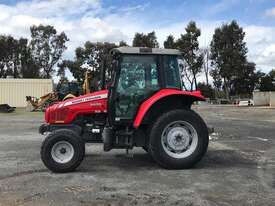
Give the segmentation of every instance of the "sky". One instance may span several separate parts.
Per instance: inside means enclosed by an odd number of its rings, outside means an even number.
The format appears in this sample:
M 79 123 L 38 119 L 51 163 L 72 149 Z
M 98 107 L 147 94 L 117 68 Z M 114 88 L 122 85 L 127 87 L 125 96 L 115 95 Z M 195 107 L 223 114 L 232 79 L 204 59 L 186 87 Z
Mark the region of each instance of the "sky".
M 72 59 L 74 56 L 74 51 L 76 47 L 81 46 L 87 41 L 107 41 L 116 43 L 123 40 L 131 44 L 133 37 L 136 32 L 148 32 L 155 31 L 161 46 L 163 46 L 163 42 L 170 33 L 177 38 L 180 34 L 185 32 L 185 28 L 189 21 L 194 20 L 201 30 L 202 34 L 199 40 L 201 48 L 209 45 L 215 28 L 236 19 L 246 33 L 245 39 L 248 49 L 248 60 L 256 63 L 258 69 L 266 72 L 275 67 L 275 0 L 159 0 L 141 1 L 135 0 L 0 0 L 0 34 L 11 35 L 18 37 L 30 37 L 30 33 L 29 29 L 31 25 L 48 24 L 53 25 L 59 32 L 64 31 L 71 40 L 66 44 L 68 48 L 62 59 Z

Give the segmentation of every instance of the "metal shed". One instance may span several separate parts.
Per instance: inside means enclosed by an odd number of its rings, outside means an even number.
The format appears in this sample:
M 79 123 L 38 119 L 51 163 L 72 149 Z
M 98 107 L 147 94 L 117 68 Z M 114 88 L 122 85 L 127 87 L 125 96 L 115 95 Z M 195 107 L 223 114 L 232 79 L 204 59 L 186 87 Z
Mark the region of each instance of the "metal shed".
M 0 79 L 0 104 L 9 104 L 10 106 L 19 107 L 24 107 L 27 105 L 26 100 L 26 96 L 30 96 L 39 97 L 43 95 L 53 91 L 53 81 L 50 79 Z
M 254 92 L 253 93 L 253 97 L 254 105 L 257 106 L 269 106 L 274 107 L 275 105 L 275 92 L 271 91 L 265 92 L 256 91 Z

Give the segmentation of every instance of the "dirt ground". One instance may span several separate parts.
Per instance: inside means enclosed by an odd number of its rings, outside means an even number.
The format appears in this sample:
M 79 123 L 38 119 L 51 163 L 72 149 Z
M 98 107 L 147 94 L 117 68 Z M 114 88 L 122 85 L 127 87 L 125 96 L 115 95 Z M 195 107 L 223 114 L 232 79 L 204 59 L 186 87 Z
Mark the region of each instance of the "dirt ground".
M 219 205 L 257 205 L 262 206 L 275 205 L 275 109 L 226 106 L 201 105 L 194 108 L 205 119 L 207 123 L 215 128 L 215 132 L 211 137 L 209 149 L 205 157 L 195 168 L 187 170 L 167 170 L 160 168 L 142 149 L 134 149 L 128 157 L 123 150 L 116 150 L 106 153 L 102 151 L 102 145 L 87 145 L 86 157 L 76 172 L 65 174 L 53 174 L 45 168 L 40 159 L 40 146 L 44 136 L 38 135 L 38 127 L 43 121 L 43 113 L 28 113 L 21 109 L 11 114 L 0 114 L 0 205 L 67 205 L 156 205 L 207 205 L 212 206 Z

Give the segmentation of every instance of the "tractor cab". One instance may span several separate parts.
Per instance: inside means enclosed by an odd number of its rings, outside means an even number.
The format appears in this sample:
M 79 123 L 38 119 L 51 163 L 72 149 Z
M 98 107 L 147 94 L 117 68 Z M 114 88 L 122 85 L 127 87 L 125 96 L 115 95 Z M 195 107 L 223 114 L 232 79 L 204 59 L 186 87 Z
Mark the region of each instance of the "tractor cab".
M 45 113 L 45 124 L 40 126 L 40 134 L 48 134 L 41 147 L 41 159 L 48 168 L 55 172 L 69 172 L 77 168 L 85 156 L 85 143 L 103 143 L 103 150 L 108 151 L 115 149 L 126 149 L 126 151 L 135 147 L 142 147 L 161 167 L 172 169 L 190 168 L 201 159 L 207 150 L 208 144 L 208 130 L 206 124 L 198 114 L 191 109 L 193 102 L 206 100 L 199 91 L 183 91 L 182 86 L 180 63 L 181 54 L 178 50 L 170 49 L 122 47 L 111 50 L 112 61 L 111 66 L 107 71 L 106 61 L 104 61 L 102 72 L 101 90 L 61 102 L 48 108 Z M 106 74 L 110 78 L 110 82 L 106 84 Z
M 111 85 L 109 89 L 109 100 L 108 102 L 111 120 L 115 124 L 127 123 L 131 124 L 133 121 L 138 109 L 142 102 L 155 94 L 162 89 L 173 89 L 181 91 L 182 90 L 181 75 L 179 64 L 179 59 L 181 58 L 181 54 L 178 50 L 172 49 L 145 48 L 131 47 L 120 47 L 112 50 L 113 62 L 113 69 L 114 71 Z

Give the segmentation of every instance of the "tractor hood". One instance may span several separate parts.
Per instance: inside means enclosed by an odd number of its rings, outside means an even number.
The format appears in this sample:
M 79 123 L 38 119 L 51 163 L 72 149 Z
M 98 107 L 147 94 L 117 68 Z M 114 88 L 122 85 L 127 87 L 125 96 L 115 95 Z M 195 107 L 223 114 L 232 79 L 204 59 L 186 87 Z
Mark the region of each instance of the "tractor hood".
M 107 111 L 107 106 L 108 90 L 102 90 L 96 92 L 81 96 L 61 102 L 59 102 L 47 108 L 45 114 L 45 120 L 47 123 L 54 124 L 68 124 L 72 122 L 75 118 L 76 116 L 89 114 L 94 113 L 106 113 Z

